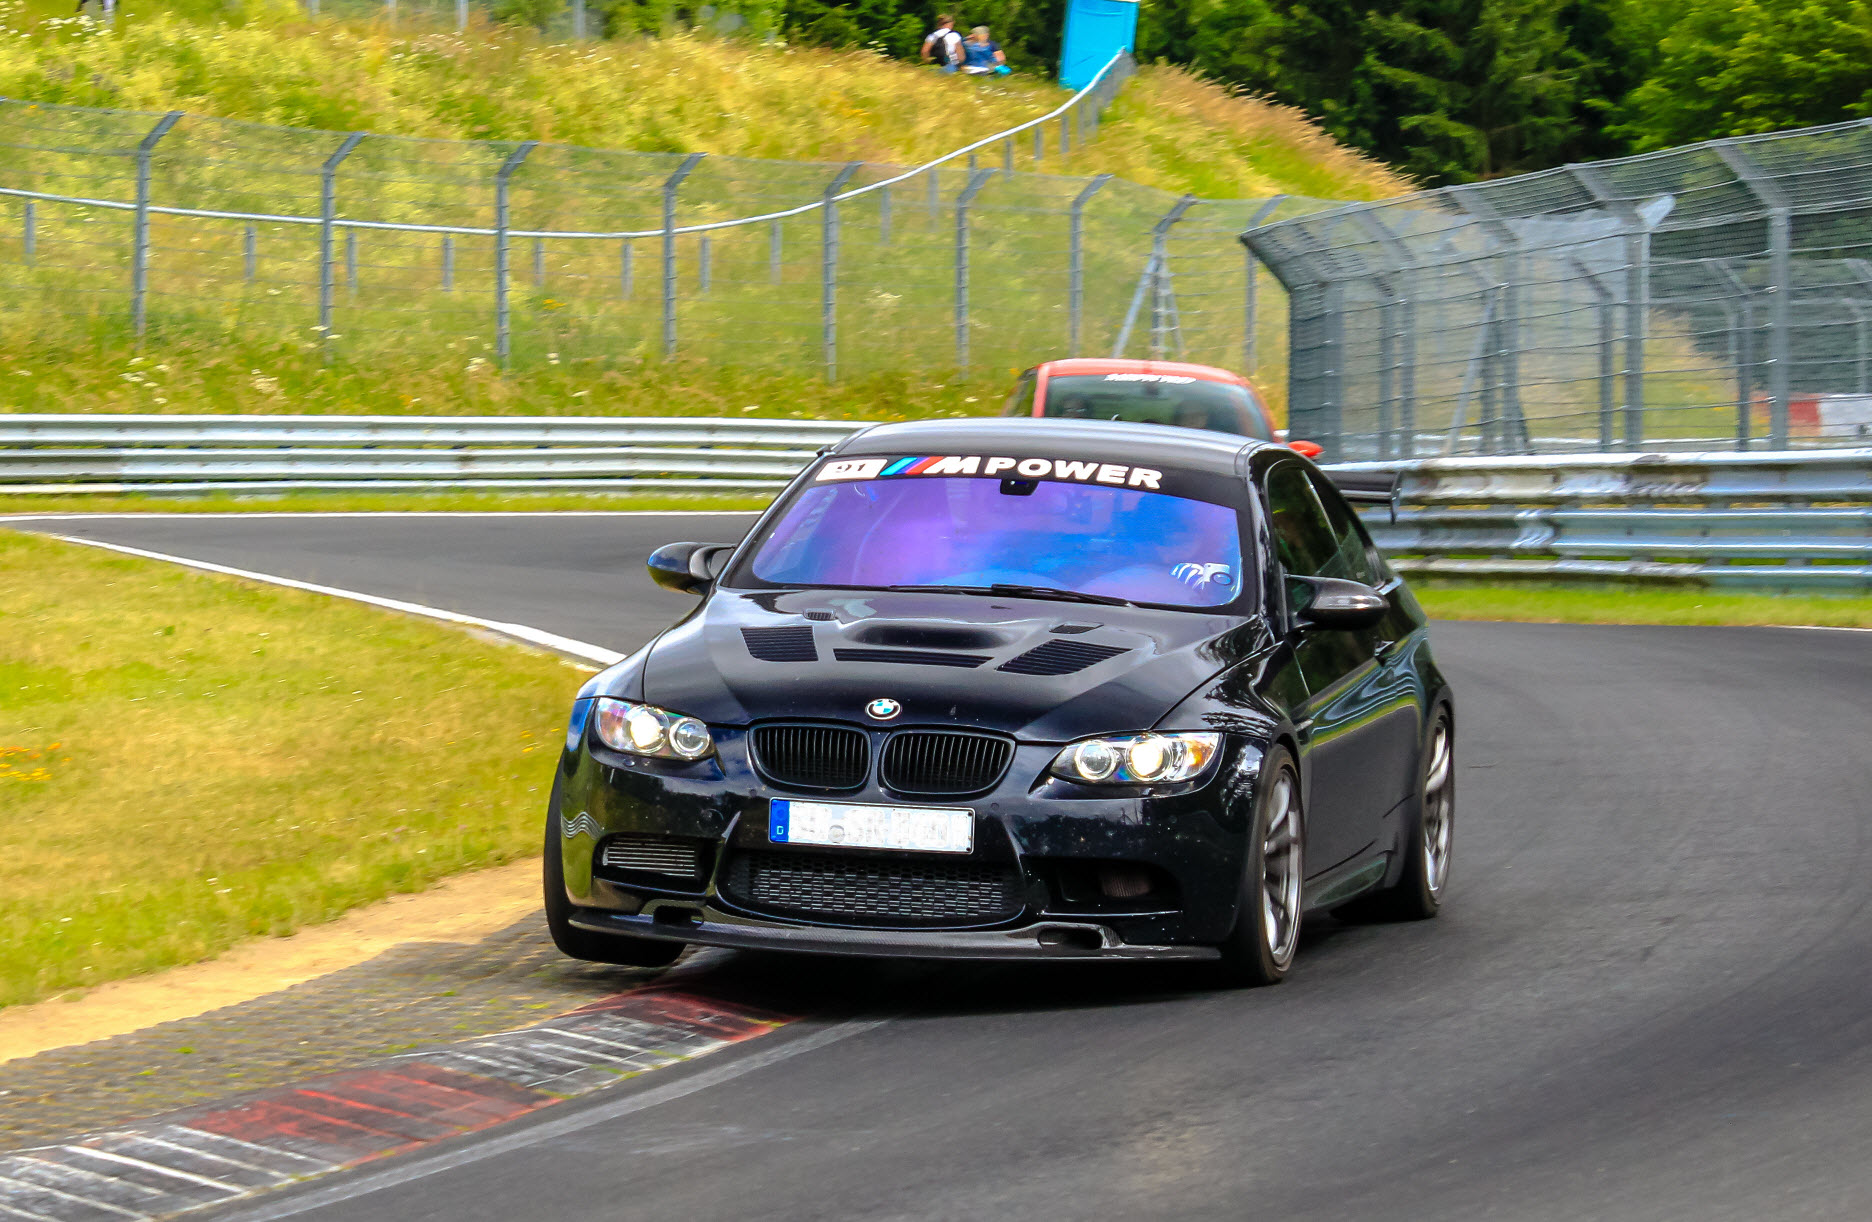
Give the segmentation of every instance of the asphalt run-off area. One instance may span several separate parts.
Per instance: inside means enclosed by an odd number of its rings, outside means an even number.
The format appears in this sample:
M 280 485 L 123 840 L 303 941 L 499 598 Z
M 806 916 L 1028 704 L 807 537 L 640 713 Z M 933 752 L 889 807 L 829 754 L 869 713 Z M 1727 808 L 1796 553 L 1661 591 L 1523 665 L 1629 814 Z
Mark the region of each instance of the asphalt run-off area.
M 1432 643 L 1458 694 L 1458 843 L 1451 898 L 1438 920 L 1411 925 L 1310 924 L 1293 977 L 1275 989 L 1217 992 L 1183 968 L 1113 965 L 907 965 L 712 952 L 706 976 L 729 990 L 743 983 L 790 1021 L 751 1041 L 722 1025 L 711 1056 L 587 1091 L 551 1108 L 489 1104 L 498 1123 L 229 1204 L 201 1217 L 369 1220 L 971 1218 L 1861 1219 L 1872 1216 L 1872 829 L 1872 635 L 1845 631 L 1437 623 Z M 438 607 L 629 652 L 693 604 L 649 584 L 642 561 L 664 541 L 737 539 L 747 515 L 543 515 L 193 516 L 43 520 L 18 525 Z M 514 956 L 538 953 L 538 939 L 512 941 Z

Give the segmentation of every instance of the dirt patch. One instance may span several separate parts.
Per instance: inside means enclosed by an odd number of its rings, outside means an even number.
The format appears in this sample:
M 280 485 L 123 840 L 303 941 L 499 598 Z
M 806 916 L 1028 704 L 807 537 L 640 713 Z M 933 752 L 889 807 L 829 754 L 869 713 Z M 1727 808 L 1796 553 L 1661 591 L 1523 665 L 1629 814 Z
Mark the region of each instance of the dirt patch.
M 33 1056 L 46 1051 L 90 1043 L 249 1001 L 357 965 L 404 944 L 473 942 L 510 926 L 540 906 L 539 860 L 532 859 L 458 876 L 421 893 L 397 897 L 358 909 L 336 920 L 284 938 L 254 939 L 212 960 L 99 986 L 74 999 L 59 999 L 0 1010 L 0 1062 Z

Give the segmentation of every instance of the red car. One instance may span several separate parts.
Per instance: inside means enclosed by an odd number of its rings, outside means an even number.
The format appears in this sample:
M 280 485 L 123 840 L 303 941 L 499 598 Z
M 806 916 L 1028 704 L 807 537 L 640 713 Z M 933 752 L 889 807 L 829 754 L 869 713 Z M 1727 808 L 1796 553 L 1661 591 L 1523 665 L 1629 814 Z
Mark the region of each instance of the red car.
M 1115 358 L 1077 358 L 1048 361 L 1024 372 L 1006 402 L 1002 415 L 1047 418 L 1111 419 L 1188 427 L 1273 441 L 1284 440 L 1252 384 L 1239 375 L 1220 368 L 1188 363 Z M 1321 452 L 1315 442 L 1290 442 L 1292 448 L 1311 457 Z

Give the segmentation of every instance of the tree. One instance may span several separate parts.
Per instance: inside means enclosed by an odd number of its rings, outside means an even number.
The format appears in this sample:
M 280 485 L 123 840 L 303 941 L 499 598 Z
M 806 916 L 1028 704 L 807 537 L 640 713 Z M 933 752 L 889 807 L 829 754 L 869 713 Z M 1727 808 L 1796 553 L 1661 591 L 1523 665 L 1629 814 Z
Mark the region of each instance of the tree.
M 1617 131 L 1641 151 L 1708 139 L 1837 122 L 1872 115 L 1872 7 L 1864 0 L 1796 0 L 1770 8 L 1756 0 L 1688 0 L 1676 27 L 1662 38 L 1652 74 L 1627 97 Z

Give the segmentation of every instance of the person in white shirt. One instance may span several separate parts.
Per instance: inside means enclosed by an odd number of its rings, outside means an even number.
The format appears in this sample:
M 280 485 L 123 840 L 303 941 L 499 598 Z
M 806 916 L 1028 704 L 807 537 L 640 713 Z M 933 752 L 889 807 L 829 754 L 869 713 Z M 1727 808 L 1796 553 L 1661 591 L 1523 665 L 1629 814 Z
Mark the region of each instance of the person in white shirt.
M 937 16 L 935 29 L 924 38 L 921 49 L 921 59 L 927 63 L 935 63 L 943 73 L 956 73 L 963 58 L 961 37 L 954 29 L 954 18 L 946 14 Z

